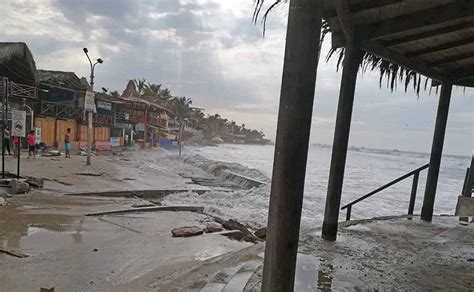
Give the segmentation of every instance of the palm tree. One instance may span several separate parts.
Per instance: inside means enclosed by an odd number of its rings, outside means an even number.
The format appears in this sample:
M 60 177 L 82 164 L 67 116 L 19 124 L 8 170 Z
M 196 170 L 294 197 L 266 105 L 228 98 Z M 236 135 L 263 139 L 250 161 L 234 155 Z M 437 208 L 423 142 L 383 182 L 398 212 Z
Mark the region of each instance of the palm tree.
M 140 94 L 138 95 L 143 95 L 143 94 L 145 91 L 146 83 L 146 79 L 144 78 L 140 78 L 142 79 L 134 79 L 133 81 L 137 89 L 137 92 Z

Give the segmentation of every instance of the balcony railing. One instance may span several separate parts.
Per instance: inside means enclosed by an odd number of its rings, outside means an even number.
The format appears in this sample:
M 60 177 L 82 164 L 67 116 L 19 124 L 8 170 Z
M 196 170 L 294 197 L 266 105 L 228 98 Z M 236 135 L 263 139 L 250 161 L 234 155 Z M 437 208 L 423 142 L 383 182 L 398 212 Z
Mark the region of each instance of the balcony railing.
M 42 101 L 40 105 L 40 115 L 60 118 L 73 119 L 83 119 L 83 109 L 75 106 L 66 104 Z
M 138 116 L 137 118 L 137 122 L 140 123 L 147 123 L 153 126 L 163 127 L 163 128 L 167 127 L 167 120 L 162 118 L 148 117 L 142 116 Z

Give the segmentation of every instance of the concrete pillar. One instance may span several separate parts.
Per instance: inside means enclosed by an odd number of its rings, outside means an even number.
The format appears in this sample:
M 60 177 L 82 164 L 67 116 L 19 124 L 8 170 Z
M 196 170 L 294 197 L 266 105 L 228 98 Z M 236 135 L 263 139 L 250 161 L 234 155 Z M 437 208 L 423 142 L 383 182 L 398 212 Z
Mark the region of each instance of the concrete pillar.
M 433 210 L 441 160 L 444 141 L 447 122 L 450 102 L 452 89 L 452 84 L 448 83 L 443 83 L 441 87 L 441 91 L 437 113 L 436 121 L 432 145 L 431 152 L 429 169 L 428 170 L 426 185 L 424 199 L 421 214 L 421 219 L 427 221 L 432 221 Z
M 272 181 L 264 264 L 262 291 L 270 292 L 287 291 L 293 291 L 303 196 L 305 177 L 315 86 L 316 74 L 319 57 L 319 47 L 323 6 L 321 0 L 291 0 L 289 6 L 289 13 L 280 101 L 275 149 Z
M 337 228 L 344 174 L 350 129 L 351 120 L 356 82 L 358 71 L 364 52 L 358 48 L 349 45 L 345 50 L 338 106 L 333 145 L 327 195 L 326 200 L 325 214 L 323 223 L 322 234 L 323 239 L 334 241 L 337 236 Z

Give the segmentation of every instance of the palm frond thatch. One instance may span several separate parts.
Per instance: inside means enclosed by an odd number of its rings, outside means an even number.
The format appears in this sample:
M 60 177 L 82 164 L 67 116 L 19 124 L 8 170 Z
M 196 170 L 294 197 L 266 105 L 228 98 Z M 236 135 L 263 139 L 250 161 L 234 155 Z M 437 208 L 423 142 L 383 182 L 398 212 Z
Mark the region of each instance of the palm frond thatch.
M 419 95 L 421 89 L 422 75 L 415 71 L 400 65 L 391 62 L 373 54 L 366 52 L 361 65 L 363 72 L 378 70 L 380 75 L 379 82 L 381 88 L 384 78 L 387 82 L 387 86 L 392 91 L 396 90 L 398 82 L 404 84 L 405 91 L 407 91 L 410 84 L 411 83 L 416 94 Z M 269 13 L 281 4 L 286 4 L 289 0 L 254 0 L 255 4 L 252 21 L 256 24 L 261 18 L 263 29 L 263 33 L 265 36 L 266 23 Z M 342 63 L 344 56 L 344 48 L 332 49 L 328 53 L 325 60 L 328 61 L 334 56 L 338 56 L 336 68 L 338 70 Z M 320 49 L 325 36 L 330 32 L 330 28 L 328 22 L 323 19 L 320 45 Z M 424 90 L 427 90 L 429 78 L 423 76 L 424 80 Z M 265 10 L 264 8 L 269 1 L 271 2 Z M 265 11 L 262 17 L 260 18 L 261 12 Z M 438 89 L 436 86 L 436 92 Z

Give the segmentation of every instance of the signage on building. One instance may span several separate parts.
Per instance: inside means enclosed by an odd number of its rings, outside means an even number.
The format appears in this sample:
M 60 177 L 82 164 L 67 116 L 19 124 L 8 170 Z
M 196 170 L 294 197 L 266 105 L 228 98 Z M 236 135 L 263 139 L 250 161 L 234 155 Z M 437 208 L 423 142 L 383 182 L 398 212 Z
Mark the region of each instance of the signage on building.
M 86 91 L 84 102 L 84 109 L 87 111 L 95 113 L 97 112 L 96 110 L 95 97 L 95 93 L 91 91 Z
M 12 113 L 12 136 L 25 137 L 26 135 L 26 111 L 13 110 Z
M 119 147 L 120 145 L 120 137 L 110 137 L 110 146 L 113 147 Z
M 97 108 L 103 109 L 105 110 L 112 111 L 112 104 L 108 102 L 102 101 L 97 101 Z
M 41 142 L 41 128 L 37 127 L 35 129 L 35 134 L 36 144 L 40 144 Z
M 144 131 L 145 127 L 144 123 L 139 123 L 135 125 L 135 130 L 138 131 Z

